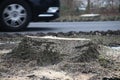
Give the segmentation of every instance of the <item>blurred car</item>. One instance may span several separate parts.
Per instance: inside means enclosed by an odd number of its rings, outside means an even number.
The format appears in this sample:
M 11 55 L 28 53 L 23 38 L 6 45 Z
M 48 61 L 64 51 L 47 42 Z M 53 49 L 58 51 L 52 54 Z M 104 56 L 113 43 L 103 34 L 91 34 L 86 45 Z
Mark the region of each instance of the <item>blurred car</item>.
M 16 31 L 25 29 L 30 22 L 46 21 L 48 21 L 53 20 L 59 17 L 59 10 L 60 4 L 59 0 L 0 0 L 0 29 L 11 31 Z

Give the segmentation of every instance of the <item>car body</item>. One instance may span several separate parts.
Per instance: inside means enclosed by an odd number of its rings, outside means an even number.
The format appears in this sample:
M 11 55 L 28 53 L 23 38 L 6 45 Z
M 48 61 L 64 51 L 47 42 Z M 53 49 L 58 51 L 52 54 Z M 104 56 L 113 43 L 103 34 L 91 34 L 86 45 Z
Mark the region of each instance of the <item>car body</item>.
M 59 0 L 27 0 L 29 3 L 30 1 L 30 3 L 32 6 L 33 13 L 31 14 L 33 14 L 32 19 L 34 21 L 47 21 L 55 19 L 59 17 L 59 9 L 60 3 L 59 5 Z
M 59 17 L 60 1 L 58 0 L 0 0 L 0 28 L 7 30 L 14 31 L 25 29 L 26 27 L 29 23 L 30 22 L 46 21 L 54 20 L 55 19 Z

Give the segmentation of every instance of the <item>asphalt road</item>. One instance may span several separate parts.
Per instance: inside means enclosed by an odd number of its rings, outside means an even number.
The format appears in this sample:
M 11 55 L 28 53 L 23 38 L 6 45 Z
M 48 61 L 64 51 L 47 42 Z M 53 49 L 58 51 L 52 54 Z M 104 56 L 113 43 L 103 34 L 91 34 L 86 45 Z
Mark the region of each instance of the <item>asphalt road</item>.
M 44 22 L 30 23 L 30 25 L 29 25 L 27 30 L 19 32 L 21 33 L 28 32 L 34 32 L 32 33 L 41 32 L 47 33 L 50 32 L 64 32 L 75 31 L 77 32 L 82 31 L 86 32 L 93 31 L 101 31 L 116 30 L 120 30 L 120 21 L 97 21 L 99 22 L 94 21 L 92 22 Z

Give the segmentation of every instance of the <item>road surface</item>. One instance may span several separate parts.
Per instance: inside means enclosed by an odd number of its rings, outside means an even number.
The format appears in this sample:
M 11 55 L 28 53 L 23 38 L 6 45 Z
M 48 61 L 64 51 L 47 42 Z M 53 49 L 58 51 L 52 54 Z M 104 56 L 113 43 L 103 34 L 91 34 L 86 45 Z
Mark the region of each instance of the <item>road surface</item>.
M 52 32 L 64 32 L 75 31 L 77 32 L 82 31 L 86 32 L 93 31 L 101 31 L 116 30 L 120 30 L 120 21 L 97 21 L 99 22 L 94 21 L 92 22 L 44 22 L 30 23 L 30 25 L 29 25 L 27 30 L 21 32 L 19 33 L 28 32 L 34 32 L 32 33 L 41 32 L 45 33 Z

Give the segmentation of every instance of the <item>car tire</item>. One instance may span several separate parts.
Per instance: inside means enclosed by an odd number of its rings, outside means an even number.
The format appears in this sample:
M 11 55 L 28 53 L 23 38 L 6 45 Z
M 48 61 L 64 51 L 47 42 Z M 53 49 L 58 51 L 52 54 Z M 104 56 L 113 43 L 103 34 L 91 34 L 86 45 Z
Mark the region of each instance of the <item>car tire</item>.
M 3 1 L 3 2 L 0 6 L 0 27 L 2 30 L 13 31 L 23 30 L 23 29 L 27 28 L 27 26 L 31 20 L 31 16 L 32 16 L 31 12 L 31 8 L 29 7 L 28 3 L 23 0 L 7 0 Z

